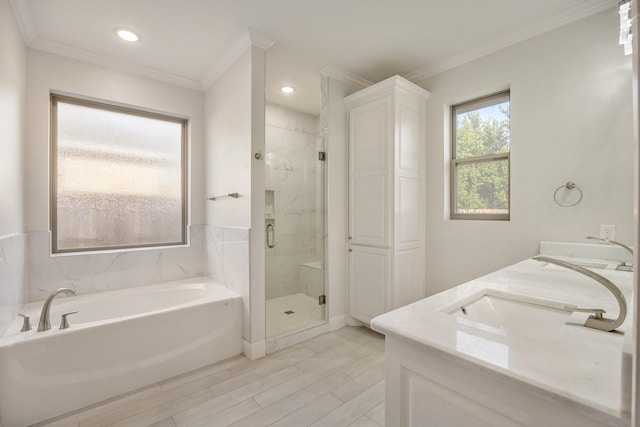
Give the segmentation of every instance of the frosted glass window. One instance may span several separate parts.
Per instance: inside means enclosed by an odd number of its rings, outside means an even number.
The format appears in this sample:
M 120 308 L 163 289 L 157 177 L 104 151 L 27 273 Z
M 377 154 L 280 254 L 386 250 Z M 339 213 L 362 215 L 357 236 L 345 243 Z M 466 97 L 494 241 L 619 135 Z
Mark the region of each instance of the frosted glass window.
M 52 94 L 52 159 L 51 220 L 54 252 L 64 252 L 186 244 L 186 120 Z

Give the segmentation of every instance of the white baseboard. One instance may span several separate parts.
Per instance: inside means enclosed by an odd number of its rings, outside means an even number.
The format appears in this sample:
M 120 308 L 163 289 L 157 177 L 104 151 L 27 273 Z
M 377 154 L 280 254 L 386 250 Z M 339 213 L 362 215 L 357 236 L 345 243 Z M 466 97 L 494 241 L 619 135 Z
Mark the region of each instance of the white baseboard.
M 266 350 L 267 354 L 276 352 L 285 348 L 310 339 L 323 334 L 329 332 L 329 325 L 326 323 L 304 330 L 291 333 L 287 335 L 267 340 Z
M 340 315 L 334 316 L 329 319 L 329 330 L 332 331 L 342 328 L 348 325 L 348 317 L 350 317 L 346 314 L 342 314 Z
M 366 323 L 364 323 L 349 316 L 347 316 L 346 324 L 349 326 L 353 326 L 358 327 L 364 326 L 368 328 L 370 328 L 370 325 Z
M 243 339 L 243 354 L 250 360 L 255 360 L 264 357 L 266 354 L 266 341 L 263 340 L 256 343 L 250 343 L 245 339 Z

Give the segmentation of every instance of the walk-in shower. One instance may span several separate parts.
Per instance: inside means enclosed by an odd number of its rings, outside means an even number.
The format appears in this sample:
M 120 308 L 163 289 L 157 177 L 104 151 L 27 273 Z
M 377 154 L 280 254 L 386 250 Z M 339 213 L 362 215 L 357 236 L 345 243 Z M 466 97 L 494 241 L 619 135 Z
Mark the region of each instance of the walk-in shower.
M 266 104 L 265 169 L 265 230 L 266 292 L 266 336 L 269 340 L 318 325 L 325 320 L 324 289 L 324 202 L 325 198 L 324 183 L 324 162 L 321 158 L 323 140 L 318 131 L 318 117 L 272 104 Z

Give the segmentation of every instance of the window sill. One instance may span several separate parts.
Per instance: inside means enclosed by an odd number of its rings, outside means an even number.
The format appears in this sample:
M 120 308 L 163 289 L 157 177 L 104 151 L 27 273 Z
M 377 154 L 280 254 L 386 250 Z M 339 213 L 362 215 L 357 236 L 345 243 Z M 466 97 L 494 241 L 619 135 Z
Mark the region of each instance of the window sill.
M 80 256 L 86 256 L 106 254 L 121 254 L 135 252 L 149 251 L 173 249 L 186 248 L 191 247 L 190 241 L 186 244 L 174 245 L 159 246 L 147 247 L 125 248 L 113 249 L 97 250 L 77 251 L 71 252 L 51 253 L 49 254 L 51 258 Z

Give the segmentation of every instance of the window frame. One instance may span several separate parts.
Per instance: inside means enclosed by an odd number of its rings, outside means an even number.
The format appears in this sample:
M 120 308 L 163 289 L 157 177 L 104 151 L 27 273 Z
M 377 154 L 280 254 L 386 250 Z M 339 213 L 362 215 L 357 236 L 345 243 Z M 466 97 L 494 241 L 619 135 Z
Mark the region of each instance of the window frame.
M 89 99 L 50 92 L 50 175 L 49 208 L 51 239 L 51 255 L 96 252 L 100 252 L 116 250 L 132 250 L 150 248 L 157 248 L 177 246 L 184 246 L 188 244 L 188 134 L 189 120 L 186 118 L 153 112 L 130 106 L 115 105 L 106 101 Z M 58 200 L 57 187 L 58 182 L 57 175 L 57 166 L 58 162 L 57 149 L 58 124 L 57 119 L 57 106 L 60 101 L 71 104 L 114 112 L 166 121 L 181 125 L 181 162 L 181 194 L 182 204 L 181 238 L 179 242 L 171 242 L 140 244 L 116 245 L 112 246 L 63 249 L 58 248 L 57 213 Z
M 511 109 L 511 102 L 510 89 L 484 96 L 460 103 L 452 105 L 450 109 L 451 134 L 450 143 L 451 154 L 450 167 L 450 219 L 455 220 L 479 220 L 510 221 L 511 207 L 511 162 L 510 158 L 511 150 L 510 146 L 508 152 L 498 153 L 474 157 L 468 157 L 461 159 L 456 158 L 457 122 L 457 115 L 461 109 L 463 113 L 476 110 L 485 106 L 489 106 L 497 104 L 496 100 L 500 100 L 506 98 L 509 102 L 509 112 Z M 457 212 L 457 197 L 458 191 L 457 174 L 456 174 L 458 166 L 484 163 L 494 161 L 507 160 L 507 214 L 487 213 L 461 213 Z M 509 129 L 511 126 L 511 119 L 509 115 Z

